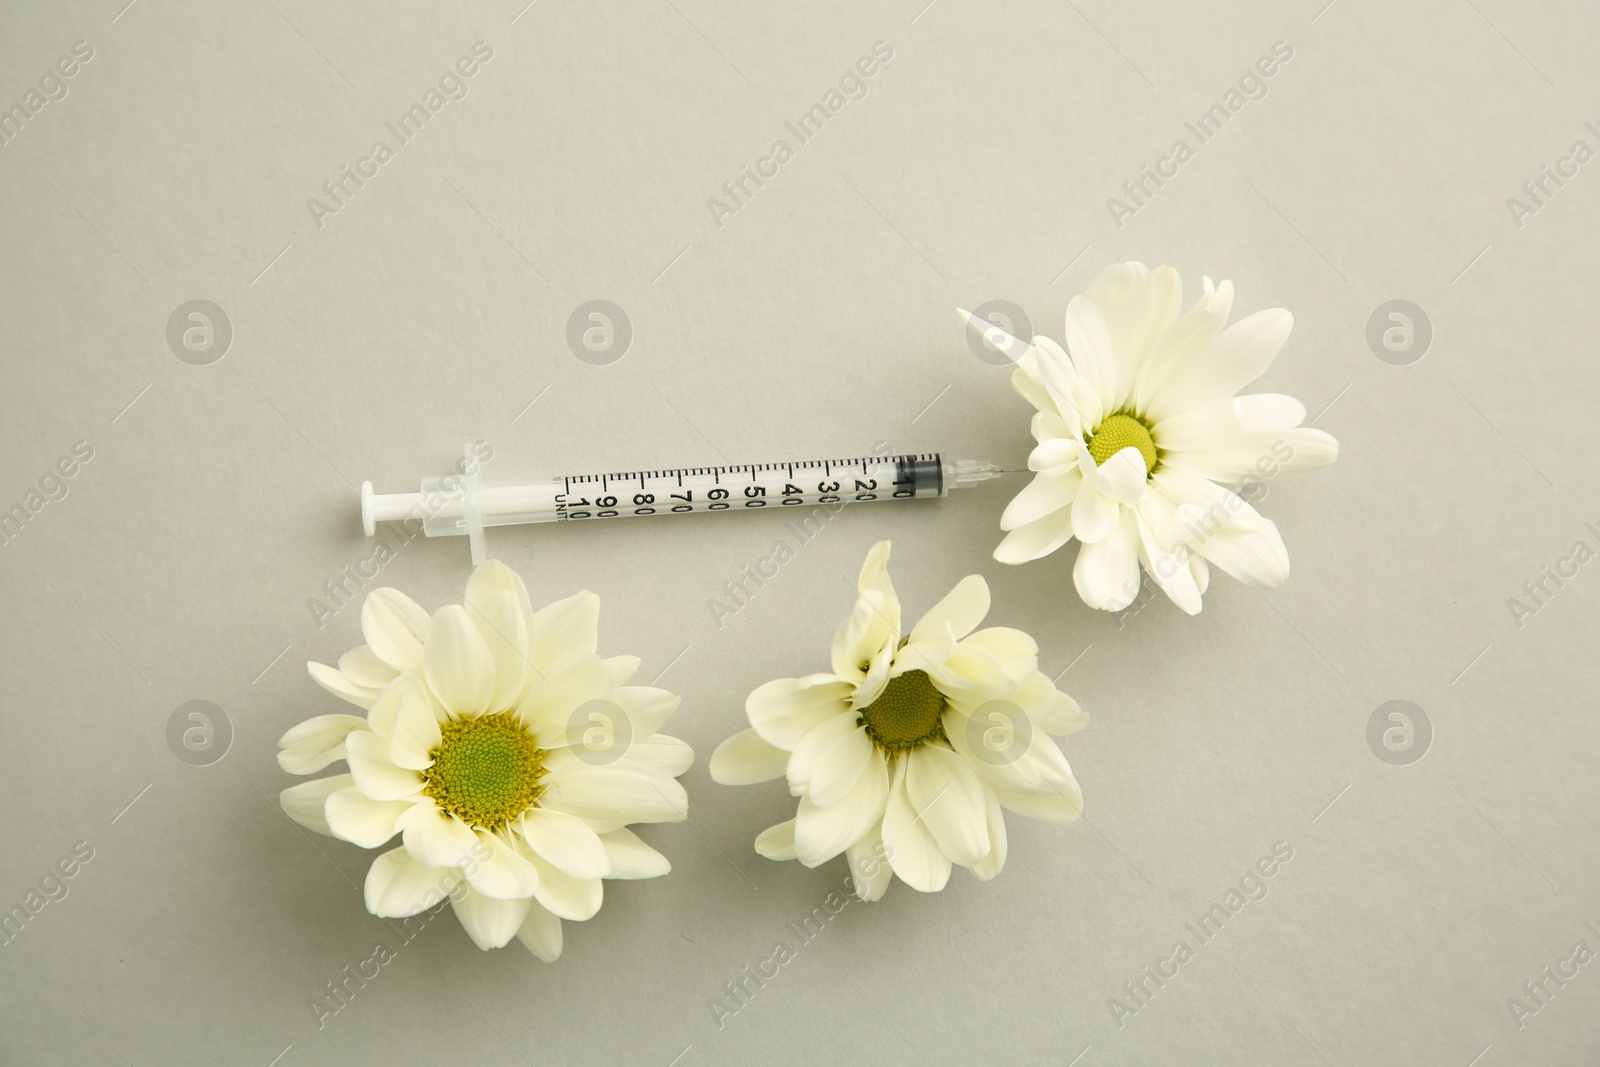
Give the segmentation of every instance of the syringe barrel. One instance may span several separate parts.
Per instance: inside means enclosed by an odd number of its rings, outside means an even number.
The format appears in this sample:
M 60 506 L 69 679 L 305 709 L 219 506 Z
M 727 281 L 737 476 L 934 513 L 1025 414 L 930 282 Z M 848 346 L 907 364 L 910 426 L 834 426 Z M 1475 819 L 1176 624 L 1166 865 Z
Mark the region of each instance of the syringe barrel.
M 483 527 L 716 511 L 792 510 L 825 507 L 833 511 L 846 504 L 881 500 L 935 498 L 971 481 L 969 467 L 984 467 L 967 461 L 945 462 L 937 452 L 847 459 L 566 476 L 509 484 L 480 484 L 475 496 Z M 448 476 L 423 480 L 420 493 L 374 494 L 363 486 L 363 516 L 369 530 L 378 520 L 419 524 L 427 536 L 453 536 L 467 533 L 467 482 L 460 477 Z
M 563 484 L 560 478 L 519 484 L 485 485 L 480 489 L 485 526 L 499 526 L 541 522 L 558 521 Z
M 849 503 L 942 496 L 948 491 L 940 456 L 928 454 L 620 473 L 609 475 L 576 476 L 561 479 L 553 519 L 567 521 L 704 512 L 770 510 L 823 507 L 833 510 Z

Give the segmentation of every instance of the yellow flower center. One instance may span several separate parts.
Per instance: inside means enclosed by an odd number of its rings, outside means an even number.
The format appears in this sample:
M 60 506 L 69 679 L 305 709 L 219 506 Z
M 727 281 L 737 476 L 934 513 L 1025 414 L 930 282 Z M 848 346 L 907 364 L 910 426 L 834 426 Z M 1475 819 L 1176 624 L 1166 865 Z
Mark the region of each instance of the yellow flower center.
M 930 741 L 945 739 L 942 717 L 946 704 L 944 696 L 932 683 L 927 673 L 920 670 L 912 670 L 891 679 L 882 693 L 875 700 L 860 711 L 858 721 L 877 746 L 891 756 L 912 750 Z
M 1115 454 L 1125 448 L 1137 447 L 1144 459 L 1147 475 L 1155 470 L 1158 460 L 1158 452 L 1148 427 L 1137 417 L 1124 413 L 1114 413 L 1105 418 L 1087 442 L 1090 453 L 1097 466 L 1102 465 Z
M 423 772 L 425 794 L 433 798 L 443 811 L 453 814 L 470 826 L 496 831 L 534 805 L 543 788 L 538 781 L 546 772 L 542 764 L 546 754 L 514 714 L 510 711 L 473 718 L 454 718 L 440 725 L 442 742 L 429 753 L 434 763 Z

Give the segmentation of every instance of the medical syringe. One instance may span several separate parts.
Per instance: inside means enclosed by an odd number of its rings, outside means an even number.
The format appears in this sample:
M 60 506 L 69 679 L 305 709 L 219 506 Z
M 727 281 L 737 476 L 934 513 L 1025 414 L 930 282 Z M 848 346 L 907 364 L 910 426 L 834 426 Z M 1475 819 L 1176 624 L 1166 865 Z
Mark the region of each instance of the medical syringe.
M 371 482 L 361 483 L 362 525 L 367 536 L 375 536 L 377 522 L 419 522 L 427 537 L 467 535 L 474 565 L 485 559 L 484 530 L 491 526 L 701 513 L 771 510 L 886 500 L 904 500 L 946 496 L 951 489 L 974 485 L 1006 473 L 997 465 L 971 460 L 947 460 L 934 453 L 632 471 L 544 478 L 509 484 L 479 483 L 477 460 L 469 444 L 463 469 L 472 473 L 424 479 L 418 493 L 375 494 Z

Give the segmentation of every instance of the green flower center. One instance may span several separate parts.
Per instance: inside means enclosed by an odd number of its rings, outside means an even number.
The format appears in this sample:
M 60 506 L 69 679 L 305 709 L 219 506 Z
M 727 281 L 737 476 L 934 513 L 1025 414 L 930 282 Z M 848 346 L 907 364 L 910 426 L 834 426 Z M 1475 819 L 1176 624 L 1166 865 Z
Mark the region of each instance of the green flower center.
M 1105 418 L 1087 442 L 1090 453 L 1097 466 L 1102 465 L 1116 453 L 1127 447 L 1137 447 L 1144 459 L 1147 475 L 1155 470 L 1158 460 L 1157 449 L 1147 426 L 1135 416 L 1124 413 L 1114 413 Z
M 430 752 L 433 763 L 424 773 L 424 793 L 433 798 L 442 810 L 455 815 L 468 825 L 496 831 L 534 805 L 543 788 L 538 781 L 546 772 L 543 766 L 545 754 L 515 715 L 510 711 L 473 718 L 454 718 L 440 725 L 442 742 Z
M 878 747 L 891 755 L 912 750 L 930 741 L 945 739 L 942 717 L 946 704 L 944 696 L 932 683 L 927 673 L 920 670 L 912 670 L 891 679 L 879 697 L 860 711 L 858 721 Z

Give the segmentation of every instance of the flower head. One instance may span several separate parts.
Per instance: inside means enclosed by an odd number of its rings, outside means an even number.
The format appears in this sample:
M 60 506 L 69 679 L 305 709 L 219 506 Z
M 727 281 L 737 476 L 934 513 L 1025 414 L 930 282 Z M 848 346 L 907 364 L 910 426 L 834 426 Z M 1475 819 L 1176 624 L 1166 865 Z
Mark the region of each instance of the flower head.
M 554 961 L 562 949 L 561 919 L 585 921 L 602 905 L 602 878 L 646 878 L 668 873 L 669 862 L 625 827 L 630 823 L 673 822 L 686 818 L 687 798 L 676 779 L 693 761 L 687 744 L 655 732 L 678 706 L 679 698 L 658 688 L 625 685 L 640 663 L 636 657 L 600 658 L 596 653 L 599 598 L 585 591 L 534 613 L 521 578 L 494 559 L 474 570 L 463 604 L 443 607 L 431 616 L 402 593 L 383 587 L 367 595 L 360 617 L 366 643 L 341 656 L 337 668 L 310 662 L 313 679 L 366 713 L 323 715 L 297 725 L 280 738 L 279 766 L 293 774 L 311 774 L 344 759 L 350 771 L 290 787 L 280 795 L 285 812 L 308 828 L 373 849 L 400 835 L 401 845 L 377 857 L 365 878 L 365 904 L 375 916 L 407 917 L 450 901 L 468 934 L 481 949 L 501 947 L 515 937 L 540 958 Z
M 1325 466 L 1337 459 L 1338 443 L 1325 432 L 1300 425 L 1307 413 L 1300 401 L 1282 394 L 1234 395 L 1266 370 L 1289 336 L 1293 317 L 1282 308 L 1257 312 L 1225 328 L 1234 297 L 1232 283 L 1206 280 L 1193 309 L 1180 315 L 1181 284 L 1174 269 L 1126 262 L 1108 268 L 1066 309 L 1065 348 L 1042 335 L 1028 343 L 961 313 L 1016 362 L 1012 386 L 1038 410 L 1031 423 L 1037 444 L 1028 461 L 1036 477 L 1007 507 L 999 525 L 1008 533 L 993 555 L 1001 562 L 1019 564 L 1050 554 L 1075 538 L 1080 544 L 1073 579 L 1083 601 L 1098 610 L 1122 610 L 1140 591 L 1140 567 L 1185 613 L 1199 613 L 1212 565 L 1255 587 L 1276 587 L 1289 576 L 1289 557 L 1277 528 L 1245 500 L 1264 488 L 1264 479 Z
M 834 635 L 830 671 L 765 683 L 749 695 L 745 709 L 752 728 L 723 741 L 711 758 L 710 775 L 722 784 L 753 784 L 786 775 L 791 794 L 799 798 L 796 816 L 759 834 L 756 851 L 774 860 L 797 859 L 810 868 L 846 853 L 858 897 L 878 900 L 894 874 L 917 890 L 931 893 L 945 887 L 953 864 L 967 867 L 982 881 L 996 876 L 1006 860 L 1007 840 L 1002 809 L 1061 823 L 1075 821 L 1083 806 L 1078 784 L 1050 733 L 1075 732 L 1088 720 L 1078 705 L 1037 669 L 1037 645 L 1027 633 L 1007 628 L 976 629 L 989 610 L 989 590 L 982 576 L 967 576 L 902 637 L 901 607 L 887 572 L 890 542 L 875 544 L 860 572 L 857 601 Z

